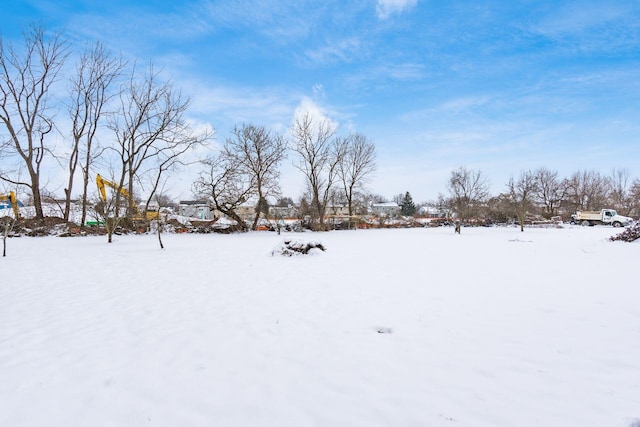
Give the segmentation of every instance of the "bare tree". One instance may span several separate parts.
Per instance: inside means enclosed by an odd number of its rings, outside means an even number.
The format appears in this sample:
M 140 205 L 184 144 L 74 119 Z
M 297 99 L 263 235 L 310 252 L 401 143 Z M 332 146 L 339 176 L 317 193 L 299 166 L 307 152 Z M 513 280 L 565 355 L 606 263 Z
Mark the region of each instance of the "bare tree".
M 348 213 L 351 217 L 354 213 L 354 197 L 357 190 L 362 189 L 376 168 L 375 159 L 376 161 L 375 145 L 364 135 L 359 133 L 355 133 L 348 136 L 345 141 L 344 154 L 341 158 L 338 167 L 338 172 L 348 206 Z
M 251 197 L 255 192 L 256 185 L 254 176 L 246 174 L 240 172 L 239 166 L 236 162 L 237 158 L 226 156 L 224 151 L 217 155 L 202 162 L 208 167 L 206 171 L 202 172 L 194 184 L 194 192 L 200 196 L 206 198 L 212 202 L 215 209 L 236 221 L 241 231 L 247 231 L 247 225 L 243 219 L 236 213 L 237 209 Z
M 572 211 L 581 210 L 591 210 L 604 208 L 607 204 L 610 188 L 608 180 L 598 172 L 585 170 L 576 172 L 569 178 L 562 181 L 566 189 L 567 201 L 568 206 Z
M 209 135 L 202 136 L 194 135 L 184 119 L 184 114 L 190 102 L 182 96 L 180 92 L 176 92 L 170 82 L 162 82 L 151 64 L 147 73 L 139 74 L 134 70 L 128 83 L 120 92 L 119 111 L 109 118 L 108 125 L 115 135 L 118 167 L 119 171 L 116 180 L 121 188 L 126 188 L 128 206 L 133 207 L 135 200 L 134 183 L 141 184 L 143 176 L 150 173 L 156 174 L 152 182 L 159 183 L 161 174 L 188 149 L 208 138 Z M 149 202 L 157 189 L 157 185 L 150 189 Z
M 195 132 L 189 126 L 184 126 L 182 131 L 172 136 L 180 140 L 166 141 L 164 145 L 156 147 L 156 157 L 152 167 L 145 174 L 149 181 L 150 185 L 147 198 L 145 202 L 144 211 L 146 212 L 153 200 L 158 201 L 158 192 L 171 174 L 183 167 L 196 163 L 196 161 L 185 161 L 185 154 L 206 143 L 212 137 L 214 133 L 213 129 L 207 128 L 199 132 Z
M 403 192 L 395 194 L 392 198 L 392 202 L 394 202 L 399 206 L 401 206 L 403 202 L 405 197 L 405 193 L 401 193 Z
M 450 197 L 449 202 L 449 206 L 462 222 L 468 221 L 473 216 L 479 214 L 482 203 L 486 200 L 489 194 L 489 186 L 488 181 L 483 175 L 481 171 L 469 170 L 463 166 L 452 172 L 447 186 Z
M 630 215 L 632 209 L 631 186 L 631 179 L 628 169 L 614 169 L 609 177 L 610 191 L 609 197 L 611 201 L 611 207 L 615 209 L 623 215 Z
M 239 168 L 238 172 L 252 177 L 251 181 L 255 183 L 255 195 L 258 202 L 256 206 L 252 229 L 256 229 L 261 212 L 265 211 L 265 204 L 269 196 L 277 196 L 280 192 L 278 180 L 279 176 L 278 166 L 286 154 L 287 144 L 282 136 L 270 132 L 263 127 L 250 124 L 244 124 L 239 127 L 235 127 L 232 132 L 234 137 L 227 139 L 224 149 L 226 156 Z
M 65 206 L 63 216 L 65 220 L 69 219 L 72 191 L 75 173 L 79 162 L 82 156 L 81 168 L 83 176 L 81 226 L 84 226 L 86 220 L 89 177 L 89 170 L 95 159 L 101 154 L 102 150 L 95 148 L 96 133 L 105 113 L 104 108 L 113 95 L 110 89 L 112 84 L 122 73 L 124 64 L 121 58 L 115 58 L 98 42 L 91 48 L 86 48 L 76 66 L 76 72 L 70 82 L 71 101 L 68 110 L 72 125 L 72 142 L 71 151 L 68 161 L 68 168 L 69 174 L 67 188 L 65 188 Z
M 310 205 L 313 220 L 319 230 L 325 230 L 324 218 L 326 209 L 333 186 L 337 177 L 338 167 L 344 153 L 344 146 L 339 139 L 335 138 L 336 128 L 331 122 L 325 119 L 316 122 L 307 114 L 296 119 L 291 131 L 293 139 L 291 148 L 299 155 L 299 162 L 295 165 L 305 176 L 310 196 Z
M 558 214 L 558 210 L 565 198 L 565 186 L 558 176 L 558 172 L 550 170 L 544 167 L 541 167 L 534 172 L 537 189 L 536 187 L 535 199 L 543 205 L 543 216 L 548 219 Z
M 28 181 L 21 180 L 19 174 L 10 176 L 2 172 L 0 178 L 8 183 L 28 187 L 32 194 L 36 218 L 44 219 L 41 196 L 41 170 L 43 162 L 50 151 L 46 141 L 47 137 L 54 129 L 54 108 L 51 104 L 51 89 L 67 56 L 67 45 L 61 33 L 47 34 L 44 27 L 32 25 L 24 34 L 24 51 L 20 52 L 10 44 L 6 47 L 0 37 L 0 121 L 4 126 L 8 134 L 8 140 L 5 146 L 10 157 L 16 157 L 18 164 L 25 167 L 28 174 Z
M 522 171 L 517 181 L 512 177 L 507 185 L 510 199 L 516 213 L 520 227 L 521 232 L 524 232 L 524 225 L 527 212 L 533 207 L 532 203 L 534 195 L 538 192 L 538 187 L 535 173 L 531 171 Z

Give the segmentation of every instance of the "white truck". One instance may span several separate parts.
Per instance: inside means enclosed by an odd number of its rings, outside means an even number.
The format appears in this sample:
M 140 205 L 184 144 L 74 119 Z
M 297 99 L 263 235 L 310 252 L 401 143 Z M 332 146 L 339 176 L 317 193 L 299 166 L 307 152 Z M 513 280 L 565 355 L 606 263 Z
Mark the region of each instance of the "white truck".
M 578 211 L 571 216 L 570 224 L 580 224 L 584 226 L 592 226 L 598 224 L 611 225 L 615 227 L 620 227 L 629 225 L 633 222 L 632 218 L 620 215 L 618 215 L 616 211 L 612 209 L 603 209 L 599 211 Z

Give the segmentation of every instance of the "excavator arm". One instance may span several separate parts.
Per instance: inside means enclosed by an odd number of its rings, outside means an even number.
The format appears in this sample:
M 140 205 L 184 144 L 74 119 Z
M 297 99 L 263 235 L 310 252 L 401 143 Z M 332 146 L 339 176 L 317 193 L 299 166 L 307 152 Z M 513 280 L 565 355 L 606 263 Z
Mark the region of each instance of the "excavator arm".
M 100 174 L 96 174 L 96 183 L 98 190 L 100 198 L 103 202 L 107 201 L 106 187 L 110 187 L 115 191 L 119 191 L 121 195 L 125 198 L 125 201 L 129 202 L 129 192 L 117 184 L 111 181 L 102 178 Z M 137 206 L 136 207 L 134 203 L 130 208 L 133 213 L 133 219 L 141 218 L 140 212 Z M 159 215 L 155 211 L 155 217 L 150 219 L 154 219 Z M 147 217 L 153 216 L 153 213 L 148 213 Z
M 107 198 L 106 193 L 106 186 L 118 191 L 127 199 L 129 198 L 129 192 L 115 183 L 106 179 L 102 178 L 100 174 L 97 174 L 96 178 L 96 182 L 98 189 L 99 195 L 102 201 L 106 202 Z

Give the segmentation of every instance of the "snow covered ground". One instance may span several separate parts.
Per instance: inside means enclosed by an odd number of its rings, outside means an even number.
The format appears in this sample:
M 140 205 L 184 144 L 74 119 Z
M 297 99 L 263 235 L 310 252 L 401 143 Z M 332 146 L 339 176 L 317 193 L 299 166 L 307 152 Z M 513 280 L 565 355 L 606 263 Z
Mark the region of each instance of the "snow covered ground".
M 266 232 L 226 235 L 164 235 L 165 250 L 160 250 L 156 236 L 118 236 L 110 246 L 103 237 L 9 239 L 7 257 L 0 260 L 0 426 L 497 426 L 627 427 L 640 425 L 640 287 L 637 280 L 640 243 L 608 242 L 606 238 L 621 231 L 607 227 L 568 227 L 558 229 L 464 228 L 459 236 L 451 228 L 351 231 L 278 235 Z M 272 250 L 288 237 L 320 241 L 328 251 L 297 257 L 271 256 Z

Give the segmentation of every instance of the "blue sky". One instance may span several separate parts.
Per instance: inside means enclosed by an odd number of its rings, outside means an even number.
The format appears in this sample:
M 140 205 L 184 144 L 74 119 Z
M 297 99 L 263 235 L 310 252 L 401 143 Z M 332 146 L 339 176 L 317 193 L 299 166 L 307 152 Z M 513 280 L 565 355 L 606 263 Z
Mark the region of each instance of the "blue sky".
M 44 22 L 50 30 L 65 27 L 79 51 L 85 42 L 99 40 L 128 59 L 151 60 L 192 100 L 191 118 L 215 127 L 218 142 L 225 140 L 233 126 L 247 121 L 284 132 L 290 125 L 296 111 L 309 108 L 338 123 L 340 134 L 358 130 L 376 142 L 379 168 L 369 186 L 372 191 L 389 197 L 409 190 L 419 203 L 445 192 L 449 173 L 460 166 L 481 170 L 490 180 L 494 194 L 503 190 L 510 176 L 543 166 L 567 176 L 578 170 L 592 169 L 608 175 L 614 168 L 627 168 L 633 177 L 640 177 L 640 3 L 628 1 L 449 1 L 435 0 L 277 1 L 273 0 L 201 1 L 91 1 L 87 0 L 17 1 L 2 6 L 0 29 L 5 41 L 15 39 L 29 22 Z M 303 188 L 304 178 L 290 167 L 293 157 L 285 161 L 282 186 L 284 194 L 297 199 Z M 186 185 L 176 185 L 174 193 L 186 198 Z

